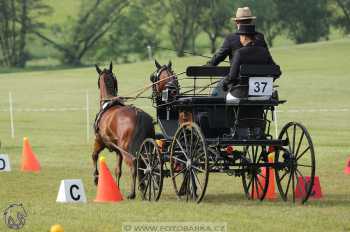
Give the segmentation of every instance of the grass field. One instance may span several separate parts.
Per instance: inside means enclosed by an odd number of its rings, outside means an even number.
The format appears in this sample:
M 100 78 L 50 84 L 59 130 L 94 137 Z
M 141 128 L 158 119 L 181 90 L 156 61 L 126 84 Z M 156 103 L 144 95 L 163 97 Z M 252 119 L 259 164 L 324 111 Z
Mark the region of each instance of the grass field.
M 20 110 L 27 109 L 56 108 L 85 108 L 86 94 L 88 90 L 90 102 L 90 124 L 98 108 L 97 75 L 93 67 L 78 69 L 0 74 L 0 136 L 2 144 L 1 153 L 9 154 L 13 170 L 8 173 L 0 173 L 0 210 L 4 209 L 11 203 L 23 203 L 29 214 L 26 225 L 21 231 L 48 231 L 51 225 L 57 223 L 62 224 L 66 232 L 77 231 L 91 232 L 102 231 L 120 231 L 123 222 L 181 222 L 185 221 L 208 222 L 227 222 L 228 231 L 350 231 L 350 177 L 343 173 L 346 159 L 350 156 L 350 92 L 350 39 L 297 46 L 281 47 L 272 50 L 275 61 L 281 65 L 284 74 L 278 82 L 280 97 L 289 101 L 280 107 L 279 122 L 280 126 L 288 121 L 300 121 L 307 127 L 312 136 L 316 151 L 317 166 L 316 171 L 320 179 L 324 196 L 323 200 L 311 201 L 305 205 L 293 204 L 289 202 L 249 201 L 244 198 L 240 179 L 220 174 L 210 175 L 206 197 L 201 204 L 188 204 L 177 201 L 169 179 L 165 179 L 165 184 L 160 201 L 156 203 L 142 202 L 139 198 L 134 201 L 126 201 L 116 204 L 97 204 L 92 201 L 97 193 L 92 181 L 92 166 L 91 157 L 93 136 L 86 142 L 86 114 L 84 110 L 53 112 L 26 112 Z M 118 78 L 121 96 L 148 84 L 149 74 L 155 69 L 152 62 L 116 66 L 115 71 Z M 61 179 L 81 178 L 85 186 L 88 200 L 88 204 L 59 204 L 55 202 Z M 28 136 L 32 146 L 42 165 L 42 171 L 38 174 L 23 173 L 19 171 L 22 142 L 23 136 Z M 186 66 L 204 64 L 204 59 L 191 57 L 173 60 L 175 71 L 182 72 Z M 11 139 L 8 106 L 8 91 L 12 92 L 14 101 L 15 139 Z M 129 191 L 130 174 L 125 169 L 120 188 L 124 194 Z M 153 114 L 150 101 L 141 100 L 134 103 Z M 114 168 L 115 156 L 104 151 L 110 168 Z M 10 231 L 4 223 L 0 219 L 0 231 Z M 288 110 L 302 110 L 296 113 Z

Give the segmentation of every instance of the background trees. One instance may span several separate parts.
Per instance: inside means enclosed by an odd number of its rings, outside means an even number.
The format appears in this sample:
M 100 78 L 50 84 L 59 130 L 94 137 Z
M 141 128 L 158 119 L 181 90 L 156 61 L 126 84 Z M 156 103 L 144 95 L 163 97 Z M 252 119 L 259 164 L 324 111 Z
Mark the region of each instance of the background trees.
M 333 12 L 333 16 L 335 21 L 335 25 L 340 28 L 346 33 L 350 33 L 350 0 L 336 0 L 334 4 L 335 12 Z
M 322 37 L 327 39 L 329 34 L 330 24 L 330 15 L 327 8 L 327 0 L 287 0 L 289 1 L 281 0 L 275 0 L 276 7 L 277 11 L 277 16 L 288 37 L 298 44 L 308 42 L 314 42 L 318 41 Z
M 156 54 L 170 55 L 159 48 L 165 47 L 174 49 L 177 56 L 184 56 L 186 51 L 206 53 L 215 51 L 219 42 L 229 33 L 235 30 L 231 20 L 237 7 L 249 6 L 257 17 L 257 29 L 264 34 L 269 46 L 273 46 L 275 41 L 292 41 L 296 43 L 313 42 L 328 38 L 330 33 L 339 32 L 330 28 L 339 28 L 342 33 L 350 33 L 350 0 L 202 0 L 76 0 L 73 8 L 71 0 L 60 0 L 71 7 L 66 15 L 61 13 L 57 19 L 55 13 L 58 9 L 57 2 L 41 0 L 0 0 L 0 67 L 24 67 L 29 59 L 38 59 L 55 60 L 56 63 L 73 66 L 98 62 L 112 59 L 118 62 L 131 62 L 147 58 L 147 46 L 151 46 Z
M 63 64 L 70 65 L 81 65 L 81 61 L 83 57 L 109 30 L 120 18 L 121 12 L 128 4 L 128 0 L 82 0 L 80 10 L 79 8 L 78 17 L 74 19 L 68 19 L 64 25 L 55 25 L 52 30 L 53 34 L 55 38 L 49 36 L 38 30 L 34 32 L 37 36 L 53 46 L 61 53 L 60 59 Z
M 27 40 L 27 35 L 35 30 L 44 26 L 44 24 L 38 22 L 38 18 L 43 15 L 50 13 L 50 8 L 40 0 L 0 0 L 0 62 L 1 66 L 14 67 L 24 67 L 28 58 L 28 53 L 26 52 Z

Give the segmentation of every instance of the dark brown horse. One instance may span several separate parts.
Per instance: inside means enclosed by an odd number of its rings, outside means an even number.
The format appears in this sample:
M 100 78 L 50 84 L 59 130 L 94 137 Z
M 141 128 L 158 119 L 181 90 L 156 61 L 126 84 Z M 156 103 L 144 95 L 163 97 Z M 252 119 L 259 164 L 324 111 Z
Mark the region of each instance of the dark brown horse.
M 179 91 L 179 85 L 177 77 L 175 73 L 174 73 L 172 69 L 172 65 L 171 61 L 166 65 L 161 66 L 157 60 L 155 60 L 155 65 L 157 69 L 151 76 L 150 80 L 154 83 L 153 88 L 153 92 L 157 94 L 161 94 L 163 90 L 170 87 L 172 89 Z
M 95 184 L 98 184 L 98 177 L 99 173 L 97 163 L 99 154 L 105 147 L 116 153 L 116 162 L 115 173 L 118 185 L 119 183 L 122 172 L 122 163 L 123 159 L 129 164 L 131 173 L 131 190 L 128 196 L 129 200 L 135 198 L 136 166 L 136 160 L 134 158 L 145 138 L 154 138 L 155 134 L 152 117 L 136 107 L 124 105 L 118 101 L 117 93 L 118 89 L 117 80 L 114 75 L 112 69 L 112 62 L 109 68 L 102 71 L 96 64 L 96 70 L 99 74 L 98 85 L 100 92 L 100 104 L 101 110 L 95 124 L 95 137 L 94 149 L 92 157 L 95 170 L 94 172 Z

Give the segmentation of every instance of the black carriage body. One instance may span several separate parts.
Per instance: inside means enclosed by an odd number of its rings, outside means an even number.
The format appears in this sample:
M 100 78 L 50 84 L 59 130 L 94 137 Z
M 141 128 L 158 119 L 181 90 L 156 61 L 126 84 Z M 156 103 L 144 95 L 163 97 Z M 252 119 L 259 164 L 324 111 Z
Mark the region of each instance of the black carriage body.
M 270 179 L 270 167 L 275 170 L 277 187 L 283 200 L 296 200 L 295 191 L 297 182 L 307 183 L 306 174 L 308 174 L 310 181 L 304 190 L 298 189 L 302 193 L 301 202 L 305 203 L 311 194 L 315 173 L 315 159 L 314 150 L 311 138 L 305 127 L 298 123 L 292 122 L 285 125 L 276 139 L 270 135 L 270 122 L 269 118 L 274 119 L 274 111 L 276 106 L 286 102 L 278 100 L 278 95 L 272 95 L 268 99 L 244 98 L 234 102 L 227 102 L 226 98 L 200 94 L 203 87 L 195 85 L 200 79 L 219 78 L 228 74 L 230 67 L 189 67 L 186 72 L 193 80 L 193 87 L 191 95 L 186 91 L 180 95 L 171 89 L 167 89 L 161 96 L 155 94 L 153 99 L 156 107 L 157 119 L 162 134 L 156 137 L 157 141 L 152 139 L 146 140 L 142 146 L 137 160 L 138 172 L 143 184 L 138 187 L 142 190 L 143 199 L 152 200 L 158 200 L 162 189 L 163 177 L 171 177 L 176 194 L 179 199 L 192 200 L 199 203 L 205 195 L 209 172 L 223 172 L 229 175 L 241 177 L 244 191 L 247 198 L 263 200 L 267 192 Z M 256 77 L 275 77 L 281 74 L 278 67 L 249 65 L 241 67 L 241 77 L 245 78 Z M 275 149 L 274 160 L 270 160 L 269 156 L 273 151 L 267 148 L 271 146 Z M 248 86 L 239 86 L 245 88 Z
M 272 140 L 270 133 L 270 122 L 267 118 L 269 112 L 273 112 L 274 107 L 286 101 L 280 101 L 276 98 L 272 98 L 264 101 L 243 99 L 235 103 L 227 103 L 225 97 L 218 97 L 198 94 L 200 87 L 195 85 L 201 80 L 211 78 L 221 78 L 229 73 L 229 67 L 213 67 L 201 66 L 199 67 L 188 67 L 186 74 L 193 79 L 193 94 L 183 94 L 176 96 L 170 98 L 166 92 L 167 98 L 160 96 L 156 99 L 157 111 L 157 119 L 163 135 L 167 140 L 171 140 L 180 124 L 179 117 L 180 113 L 185 113 L 190 115 L 192 121 L 199 125 L 208 144 L 221 144 L 222 146 L 231 145 L 261 144 L 272 145 L 280 145 L 285 144 L 285 141 Z M 250 65 L 241 67 L 241 75 L 248 76 L 273 76 L 278 75 L 279 70 L 274 66 L 270 67 L 262 66 Z

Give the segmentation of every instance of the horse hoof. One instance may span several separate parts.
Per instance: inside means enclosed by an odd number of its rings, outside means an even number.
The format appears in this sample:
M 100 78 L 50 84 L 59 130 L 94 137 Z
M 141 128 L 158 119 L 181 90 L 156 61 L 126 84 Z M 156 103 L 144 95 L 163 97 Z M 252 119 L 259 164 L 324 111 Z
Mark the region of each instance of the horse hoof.
M 127 197 L 127 199 L 131 200 L 135 199 L 136 196 L 135 193 L 130 193 Z

